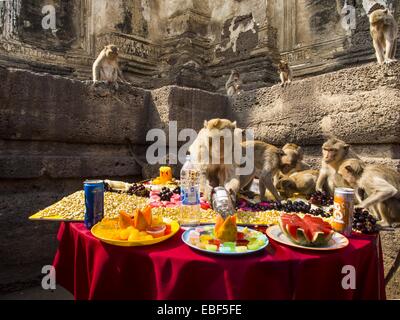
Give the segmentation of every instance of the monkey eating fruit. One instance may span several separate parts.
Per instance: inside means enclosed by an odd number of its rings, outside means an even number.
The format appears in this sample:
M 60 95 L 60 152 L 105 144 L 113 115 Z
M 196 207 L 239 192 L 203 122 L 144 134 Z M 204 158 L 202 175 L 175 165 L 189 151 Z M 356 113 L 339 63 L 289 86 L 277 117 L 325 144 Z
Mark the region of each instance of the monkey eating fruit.
M 360 204 L 355 207 L 368 209 L 375 214 L 382 227 L 394 225 L 400 223 L 400 174 L 394 170 L 381 165 L 366 165 L 360 160 L 353 159 L 344 161 L 339 168 L 338 172 L 349 185 L 356 190 L 356 195 Z

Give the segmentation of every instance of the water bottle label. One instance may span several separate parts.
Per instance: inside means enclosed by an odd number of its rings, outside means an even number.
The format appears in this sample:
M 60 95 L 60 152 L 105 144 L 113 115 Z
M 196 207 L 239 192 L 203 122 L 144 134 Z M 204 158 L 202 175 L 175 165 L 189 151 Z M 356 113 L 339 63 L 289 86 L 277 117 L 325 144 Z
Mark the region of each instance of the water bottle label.
M 182 191 L 182 204 L 185 205 L 196 205 L 200 203 L 199 193 L 196 187 L 191 187 L 189 188 L 184 190 L 183 188 Z

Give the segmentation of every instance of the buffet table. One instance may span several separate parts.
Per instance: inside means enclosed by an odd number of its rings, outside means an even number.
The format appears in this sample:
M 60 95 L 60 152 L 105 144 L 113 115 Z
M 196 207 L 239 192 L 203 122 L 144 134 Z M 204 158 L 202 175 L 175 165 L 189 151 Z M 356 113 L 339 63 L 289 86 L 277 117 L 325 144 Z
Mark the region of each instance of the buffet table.
M 379 236 L 355 235 L 351 237 L 349 246 L 341 250 L 322 252 L 291 248 L 277 243 L 272 240 L 267 249 L 261 253 L 237 257 L 225 257 L 197 252 L 186 245 L 181 240 L 182 231 L 164 242 L 150 246 L 140 247 L 119 247 L 104 243 L 92 236 L 82 223 L 70 223 L 62 222 L 58 234 L 59 246 L 54 262 L 58 283 L 74 294 L 75 299 L 238 299 L 347 299 L 385 299 L 383 263 Z M 347 275 L 342 273 L 342 268 L 346 265 L 353 265 L 356 271 L 356 289 L 342 289 L 342 279 Z

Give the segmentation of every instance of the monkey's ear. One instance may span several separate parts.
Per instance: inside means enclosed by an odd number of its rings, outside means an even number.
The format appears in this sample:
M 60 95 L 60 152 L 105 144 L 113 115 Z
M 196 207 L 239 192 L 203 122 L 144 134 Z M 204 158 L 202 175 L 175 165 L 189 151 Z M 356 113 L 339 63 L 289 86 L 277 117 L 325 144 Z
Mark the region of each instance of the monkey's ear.
M 352 166 L 348 165 L 344 167 L 346 168 L 345 169 L 349 172 L 353 174 L 354 174 L 354 170 Z
M 346 151 L 348 151 L 350 147 L 350 145 L 348 144 L 346 144 L 343 146 Z
M 233 128 L 237 128 L 237 121 L 235 121 L 233 122 L 232 123 Z
M 385 10 L 382 12 L 387 13 L 388 13 L 388 8 L 385 8 L 387 9 L 383 9 Z

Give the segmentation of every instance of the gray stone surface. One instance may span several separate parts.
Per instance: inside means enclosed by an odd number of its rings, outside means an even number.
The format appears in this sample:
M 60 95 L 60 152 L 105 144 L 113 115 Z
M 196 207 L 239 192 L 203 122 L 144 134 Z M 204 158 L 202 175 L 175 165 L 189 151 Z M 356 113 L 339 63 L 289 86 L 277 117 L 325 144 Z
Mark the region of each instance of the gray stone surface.
M 82 188 L 83 178 L 110 178 L 128 181 L 154 177 L 159 167 L 146 165 L 144 155 L 149 142 L 145 141 L 146 131 L 151 128 L 167 129 L 168 121 L 177 120 L 178 129 L 188 128 L 200 129 L 204 120 L 216 117 L 237 118 L 239 126 L 255 128 L 256 138 L 279 145 L 292 141 L 304 146 L 306 159 L 315 167 L 319 167 L 321 143 L 327 135 L 334 134 L 352 144 L 354 149 L 365 161 L 400 167 L 400 114 L 399 75 L 400 63 L 389 66 L 368 65 L 297 81 L 285 90 L 277 86 L 248 92 L 230 100 L 225 96 L 200 90 L 170 86 L 151 91 L 122 86 L 114 93 L 104 86 L 94 89 L 88 83 L 24 71 L 0 69 L 0 74 L 5 80 L 0 85 L 0 201 L 0 256 L 5 258 L 0 260 L 0 292 L 13 291 L 39 283 L 41 266 L 52 262 L 57 245 L 56 237 L 57 223 L 32 222 L 27 220 L 30 215 L 48 206 L 64 196 Z M 397 231 L 382 233 L 388 298 L 399 298 L 398 236 Z M 175 165 L 175 176 L 180 168 Z

